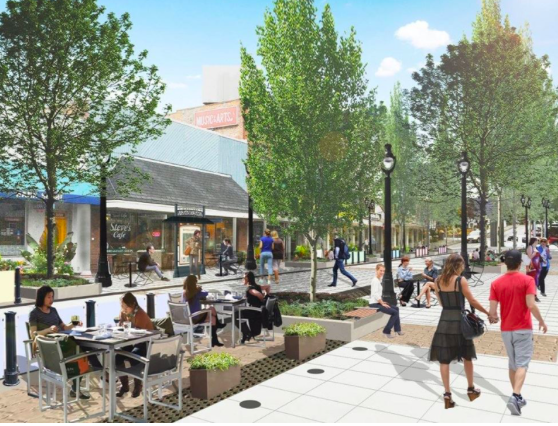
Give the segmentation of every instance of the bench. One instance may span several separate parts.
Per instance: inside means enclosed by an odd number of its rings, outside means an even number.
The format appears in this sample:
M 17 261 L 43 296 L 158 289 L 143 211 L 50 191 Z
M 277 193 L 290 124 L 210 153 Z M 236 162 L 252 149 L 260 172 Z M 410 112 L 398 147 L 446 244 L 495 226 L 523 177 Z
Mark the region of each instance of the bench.
M 378 310 L 374 308 L 364 307 L 360 308 L 358 308 L 352 311 L 347 312 L 343 314 L 345 316 L 350 318 L 359 319 L 370 317 L 378 312 Z

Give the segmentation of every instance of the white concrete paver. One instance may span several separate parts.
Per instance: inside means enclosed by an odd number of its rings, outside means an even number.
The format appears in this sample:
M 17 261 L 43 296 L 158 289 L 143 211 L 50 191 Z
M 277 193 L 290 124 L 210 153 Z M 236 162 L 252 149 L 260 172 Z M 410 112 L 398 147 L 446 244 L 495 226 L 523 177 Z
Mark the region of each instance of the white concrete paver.
M 558 388 L 547 376 L 555 377 L 558 365 L 536 361 L 532 362 L 523 391 L 528 403 L 522 410 L 522 417 L 510 416 L 505 404 L 512 390 L 507 376 L 508 368 L 507 358 L 481 355 L 475 365 L 475 384 L 482 389 L 482 396 L 471 403 L 466 394 L 467 383 L 461 364 L 453 364 L 451 378 L 453 396 L 457 406 L 452 409 L 444 410 L 443 393 L 438 365 L 427 361 L 427 348 L 416 348 L 394 344 L 389 345 L 366 341 L 354 341 L 321 357 L 306 363 L 182 420 L 179 422 L 193 422 L 197 419 L 218 423 L 244 422 L 273 423 L 313 422 L 344 423 L 385 423 L 389 422 L 410 423 L 438 422 L 457 423 L 481 423 L 554 422 L 558 417 Z M 244 409 L 238 404 L 244 399 L 259 400 L 263 405 L 256 409 Z M 333 358 L 346 359 L 336 364 L 335 368 L 328 365 Z M 322 368 L 324 374 L 310 374 L 308 370 Z M 354 347 L 367 347 L 367 351 L 353 351 Z M 351 352 L 359 353 L 358 357 L 352 356 Z

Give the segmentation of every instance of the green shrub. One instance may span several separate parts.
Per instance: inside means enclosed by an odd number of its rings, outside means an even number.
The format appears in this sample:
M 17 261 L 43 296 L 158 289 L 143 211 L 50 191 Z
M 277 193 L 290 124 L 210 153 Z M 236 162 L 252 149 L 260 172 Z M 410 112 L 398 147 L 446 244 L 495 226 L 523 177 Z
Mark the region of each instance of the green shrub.
M 350 243 L 349 245 L 348 243 L 349 251 L 352 252 L 357 252 L 358 250 L 358 248 L 356 244 L 354 244 Z
M 201 369 L 208 370 L 219 370 L 224 371 L 229 369 L 230 367 L 235 366 L 240 364 L 240 359 L 228 353 L 224 352 L 217 353 L 215 352 L 211 352 L 207 353 L 201 354 L 195 356 L 191 361 L 190 368 L 192 370 L 197 370 Z
M 69 232 L 63 242 L 59 244 L 55 243 L 54 252 L 54 269 L 55 273 L 73 275 L 74 273 L 71 263 L 76 254 L 77 244 L 71 241 L 74 232 Z M 35 273 L 47 273 L 47 260 L 46 233 L 42 236 L 39 242 L 35 241 L 29 233 L 26 237 L 29 246 L 33 251 L 22 250 L 21 254 L 31 265 L 30 272 Z M 54 240 L 57 241 L 57 231 L 54 227 Z
M 314 337 L 318 335 L 326 332 L 326 328 L 315 323 L 295 323 L 290 325 L 283 328 L 285 336 L 295 336 Z
M 90 282 L 86 279 L 74 277 L 70 277 L 61 275 L 56 275 L 51 279 L 46 279 L 46 275 L 36 274 L 24 274 L 22 278 L 22 286 L 27 287 L 32 287 L 37 288 L 42 286 L 47 285 L 53 288 L 57 288 L 90 284 Z
M 0 271 L 12 271 L 19 267 L 23 266 L 27 263 L 24 261 L 14 261 L 6 259 L 4 260 L 0 255 Z
M 302 259 L 310 259 L 310 248 L 307 246 L 301 245 L 297 245 L 299 246 L 296 246 L 294 254 L 299 258 Z
M 331 300 L 323 300 L 315 302 L 300 303 L 300 301 L 279 300 L 279 307 L 282 315 L 315 318 L 340 319 L 344 319 L 344 313 L 351 311 L 359 307 L 368 306 L 368 300 L 364 299 L 354 299 L 350 300 L 341 301 Z

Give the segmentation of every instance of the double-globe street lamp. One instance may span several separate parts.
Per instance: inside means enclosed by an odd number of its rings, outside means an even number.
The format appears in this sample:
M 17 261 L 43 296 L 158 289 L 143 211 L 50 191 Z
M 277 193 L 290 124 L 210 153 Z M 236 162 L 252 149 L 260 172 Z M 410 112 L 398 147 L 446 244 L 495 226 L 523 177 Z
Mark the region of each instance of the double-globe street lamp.
M 397 305 L 394 287 L 394 281 L 392 272 L 391 221 L 391 176 L 396 164 L 396 157 L 393 155 L 390 144 L 385 144 L 385 156 L 382 163 L 382 169 L 385 174 L 385 187 L 384 192 L 385 204 L 384 241 L 384 260 L 385 272 L 382 283 L 382 300 L 391 305 Z
M 106 177 L 111 157 L 109 154 L 101 165 L 101 168 L 100 209 L 99 208 L 100 216 L 100 240 L 99 238 L 100 249 L 97 272 L 95 278 L 95 282 L 101 283 L 103 288 L 112 286 L 112 280 L 109 268 L 107 253 L 107 200 L 106 196 L 107 186 L 107 177 Z
M 548 210 L 550 207 L 550 200 L 548 199 L 543 198 L 542 201 L 542 205 L 545 209 L 545 236 L 548 240 Z
M 467 174 L 470 169 L 470 162 L 468 159 L 466 152 L 462 152 L 462 157 L 458 162 L 458 169 L 461 174 L 461 225 L 461 256 L 463 257 L 465 264 L 465 268 L 462 274 L 468 280 L 471 276 L 471 272 L 468 259 L 467 240 L 467 189 L 466 184 Z
M 529 197 L 525 197 L 523 194 L 521 197 L 521 203 L 522 205 L 525 209 L 525 240 L 526 248 L 529 242 L 529 220 L 528 211 L 531 207 L 531 198 Z
M 368 254 L 371 255 L 373 254 L 372 245 L 372 230 L 371 219 L 371 215 L 375 210 L 375 203 L 372 199 L 365 198 L 365 204 L 368 209 L 369 214 L 368 217 L 369 226 L 368 235 L 369 233 L 368 240 Z
M 253 232 L 253 216 L 252 201 L 250 196 L 248 192 L 248 240 L 247 255 L 245 264 L 245 268 L 250 271 L 253 271 L 257 269 L 256 261 L 254 255 Z M 245 164 L 246 171 L 248 180 L 250 179 L 250 174 L 247 165 Z

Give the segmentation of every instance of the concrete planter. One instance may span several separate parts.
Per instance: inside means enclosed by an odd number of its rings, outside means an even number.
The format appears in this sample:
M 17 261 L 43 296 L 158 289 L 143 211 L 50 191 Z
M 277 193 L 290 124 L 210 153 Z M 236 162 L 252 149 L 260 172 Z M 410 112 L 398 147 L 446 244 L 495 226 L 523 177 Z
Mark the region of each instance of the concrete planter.
M 15 283 L 15 271 L 0 271 L 0 303 L 13 303 L 15 299 L 15 289 L 14 291 Z
M 282 316 L 283 323 L 282 326 L 287 326 L 294 323 L 307 322 L 315 323 L 326 328 L 326 338 L 332 340 L 337 340 L 346 342 L 350 342 L 356 340 L 385 326 L 390 316 L 377 312 L 376 314 L 369 317 L 357 320 L 350 319 L 344 320 L 323 319 L 291 316 Z M 275 328 L 276 333 L 282 334 L 282 328 Z
M 305 336 L 285 336 L 285 354 L 288 359 L 302 360 L 307 358 L 313 354 L 324 350 L 326 345 L 326 336 L 325 332 L 313 337 Z
M 86 284 L 77 286 L 59 287 L 54 288 L 54 297 L 57 301 L 65 299 L 76 298 L 85 298 L 100 295 L 102 292 L 102 287 L 101 283 L 94 283 L 90 284 Z M 24 298 L 35 300 L 37 291 L 38 291 L 39 287 L 25 287 L 21 286 L 21 296 Z
M 219 370 L 206 370 L 200 369 L 190 370 L 190 386 L 192 397 L 195 398 L 209 400 L 239 385 L 241 380 L 241 370 L 239 364 L 223 371 Z
M 285 264 L 286 267 L 290 267 L 307 269 L 311 269 L 311 262 L 309 261 L 286 261 Z M 329 269 L 333 267 L 335 262 L 333 261 L 330 261 L 326 262 L 317 262 L 317 268 L 320 269 Z
M 484 273 L 503 274 L 507 272 L 507 268 L 505 264 L 499 264 L 501 265 L 493 266 L 484 266 L 483 274 Z M 475 265 L 474 270 L 480 269 L 480 268 L 476 266 Z

